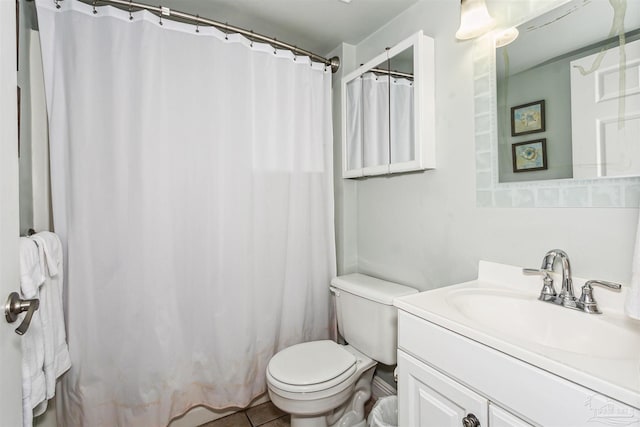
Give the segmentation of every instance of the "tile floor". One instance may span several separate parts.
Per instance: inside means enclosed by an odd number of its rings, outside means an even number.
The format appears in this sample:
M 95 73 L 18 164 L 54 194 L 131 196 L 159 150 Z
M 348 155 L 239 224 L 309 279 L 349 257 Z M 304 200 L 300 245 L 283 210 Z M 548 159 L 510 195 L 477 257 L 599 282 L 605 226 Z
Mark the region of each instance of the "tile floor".
M 201 427 L 290 427 L 290 416 L 274 406 L 271 402 L 265 403 L 200 426 Z M 368 415 L 376 401 L 372 398 L 365 405 L 365 413 Z
M 288 427 L 290 426 L 289 415 L 285 413 L 276 407 L 270 402 L 265 403 L 248 409 L 200 426 L 201 427 Z

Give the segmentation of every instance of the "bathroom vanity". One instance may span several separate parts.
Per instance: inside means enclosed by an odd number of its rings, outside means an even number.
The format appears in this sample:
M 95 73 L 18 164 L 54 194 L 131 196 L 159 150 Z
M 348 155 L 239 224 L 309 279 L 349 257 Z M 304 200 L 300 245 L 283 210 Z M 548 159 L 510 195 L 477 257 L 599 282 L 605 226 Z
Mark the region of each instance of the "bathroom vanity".
M 599 289 L 594 293 L 603 314 L 589 314 L 537 300 L 543 279 L 523 275 L 522 268 L 481 261 L 477 280 L 396 299 L 394 303 L 399 308 L 398 366 L 399 426 L 560 426 L 613 425 L 640 426 L 640 323 L 625 316 L 622 311 L 625 294 Z M 572 278 L 575 288 L 579 290 L 586 280 Z M 559 277 L 553 274 L 555 283 L 560 283 Z

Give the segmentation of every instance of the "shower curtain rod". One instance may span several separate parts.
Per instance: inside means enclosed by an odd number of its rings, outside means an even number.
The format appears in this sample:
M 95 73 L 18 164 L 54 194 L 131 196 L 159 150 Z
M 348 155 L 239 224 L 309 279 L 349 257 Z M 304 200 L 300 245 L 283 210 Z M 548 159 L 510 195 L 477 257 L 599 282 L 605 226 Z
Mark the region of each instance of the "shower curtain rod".
M 79 0 L 85 3 L 95 6 L 99 3 L 105 3 L 115 5 L 123 6 L 130 11 L 133 9 L 144 9 L 163 17 L 172 17 L 196 23 L 215 27 L 226 33 L 238 33 L 243 35 L 252 40 L 257 40 L 292 51 L 295 54 L 301 54 L 309 57 L 313 60 L 323 63 L 331 68 L 333 74 L 340 68 L 340 59 L 337 55 L 329 59 L 298 47 L 257 33 L 224 23 L 219 22 L 209 19 L 161 6 L 155 6 L 124 0 Z M 61 0 L 53 0 L 58 4 Z
M 413 74 L 390 70 L 388 70 L 377 68 L 373 68 L 369 70 L 371 71 L 380 74 L 387 74 L 393 77 L 405 77 L 405 78 L 413 80 L 414 76 Z

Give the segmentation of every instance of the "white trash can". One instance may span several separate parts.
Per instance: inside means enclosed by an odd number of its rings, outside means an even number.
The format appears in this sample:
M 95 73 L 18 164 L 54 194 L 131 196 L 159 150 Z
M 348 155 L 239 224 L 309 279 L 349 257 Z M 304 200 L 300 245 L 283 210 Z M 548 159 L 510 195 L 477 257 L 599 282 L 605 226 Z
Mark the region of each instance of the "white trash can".
M 380 399 L 376 402 L 367 420 L 369 427 L 398 427 L 398 403 L 397 396 L 389 396 Z

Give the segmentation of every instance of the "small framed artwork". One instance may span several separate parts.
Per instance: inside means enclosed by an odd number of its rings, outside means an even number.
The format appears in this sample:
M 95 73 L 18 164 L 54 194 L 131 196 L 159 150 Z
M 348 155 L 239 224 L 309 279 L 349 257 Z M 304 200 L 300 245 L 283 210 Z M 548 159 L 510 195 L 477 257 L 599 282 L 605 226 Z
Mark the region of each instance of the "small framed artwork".
M 511 136 L 517 136 L 545 131 L 545 101 L 543 100 L 533 102 L 517 106 L 511 108 Z
M 512 144 L 513 173 L 541 170 L 547 170 L 546 139 L 540 139 L 538 140 L 530 141 Z

